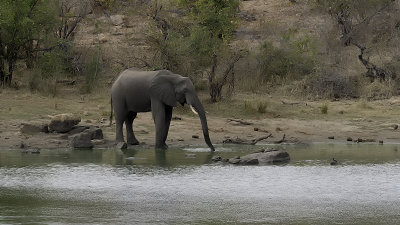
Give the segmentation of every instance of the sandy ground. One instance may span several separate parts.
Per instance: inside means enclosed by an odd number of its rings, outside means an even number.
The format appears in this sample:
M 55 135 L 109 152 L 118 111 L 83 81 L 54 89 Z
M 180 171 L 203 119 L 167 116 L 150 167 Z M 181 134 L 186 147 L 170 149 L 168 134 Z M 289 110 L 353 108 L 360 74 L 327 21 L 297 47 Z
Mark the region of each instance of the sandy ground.
M 272 143 L 282 139 L 284 134 L 287 143 L 337 142 L 346 142 L 348 137 L 355 139 L 362 138 L 378 143 L 381 139 L 384 143 L 393 142 L 400 142 L 400 135 L 399 131 L 394 129 L 389 123 L 384 126 L 376 126 L 380 121 L 365 120 L 359 119 L 343 121 L 303 120 L 298 119 L 276 118 L 272 119 L 244 120 L 250 125 L 245 125 L 239 122 L 231 121 L 227 118 L 221 118 L 212 116 L 208 116 L 208 120 L 210 136 L 213 143 L 218 145 L 222 144 L 225 139 L 238 137 L 242 139 L 251 140 L 272 134 L 273 135 L 269 138 L 258 143 Z M 0 149 L 21 149 L 21 142 L 26 149 L 70 148 L 71 137 L 67 138 L 63 134 L 51 133 L 47 134 L 43 133 L 26 134 L 21 132 L 20 128 L 22 123 L 44 123 L 49 121 L 49 119 L 39 119 L 35 120 L 0 120 Z M 167 143 L 170 147 L 176 147 L 192 145 L 193 146 L 206 147 L 202 133 L 201 126 L 198 118 L 189 116 L 177 116 L 181 119 L 176 119 L 171 122 L 170 132 L 168 136 Z M 150 113 L 143 113 L 138 115 L 134 123 L 135 134 L 137 138 L 141 143 L 140 147 L 154 147 L 154 125 Z M 108 121 L 98 121 L 94 122 L 87 120 L 80 123 L 79 125 L 95 125 L 101 127 L 105 137 L 104 141 L 94 143 L 97 148 L 114 147 L 115 129 L 115 125 L 108 127 Z M 331 140 L 329 137 L 335 137 Z M 194 137 L 196 134 L 199 138 Z

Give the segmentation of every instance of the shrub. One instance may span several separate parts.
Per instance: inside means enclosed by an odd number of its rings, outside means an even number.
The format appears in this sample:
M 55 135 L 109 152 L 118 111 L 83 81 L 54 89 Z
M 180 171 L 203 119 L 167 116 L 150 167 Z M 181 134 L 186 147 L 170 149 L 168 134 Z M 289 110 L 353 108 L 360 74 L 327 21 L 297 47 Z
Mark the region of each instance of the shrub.
M 288 78 L 289 79 L 298 79 L 314 72 L 316 66 L 314 42 L 310 37 L 306 37 L 295 40 L 289 37 L 284 37 L 281 42 L 281 47 L 275 47 L 272 42 L 266 41 L 261 45 L 258 53 L 256 53 L 256 58 L 259 63 L 260 73 L 262 81 L 270 81 Z
M 323 104 L 320 109 L 321 109 L 321 113 L 323 114 L 327 114 L 328 112 L 328 103 L 326 102 L 324 103 Z

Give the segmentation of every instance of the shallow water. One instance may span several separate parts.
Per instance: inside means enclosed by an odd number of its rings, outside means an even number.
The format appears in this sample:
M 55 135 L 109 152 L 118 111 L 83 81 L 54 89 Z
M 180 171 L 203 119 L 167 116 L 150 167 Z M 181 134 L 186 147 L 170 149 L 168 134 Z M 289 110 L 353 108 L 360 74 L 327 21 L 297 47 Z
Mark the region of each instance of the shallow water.
M 245 224 L 400 224 L 400 145 L 350 144 L 327 144 L 322 143 L 306 146 L 283 146 L 291 156 L 291 163 L 283 165 L 251 166 L 236 166 L 210 162 L 212 155 L 204 148 L 189 147 L 184 149 L 169 149 L 166 153 L 152 150 L 128 150 L 123 152 L 110 149 L 86 151 L 66 150 L 42 150 L 40 154 L 24 154 L 17 150 L 0 150 L 0 224 L 222 224 L 226 223 Z M 270 146 L 226 146 L 217 146 L 217 155 L 228 157 L 247 154 L 257 149 Z M 330 167 L 329 162 L 332 157 L 337 158 L 341 165 Z

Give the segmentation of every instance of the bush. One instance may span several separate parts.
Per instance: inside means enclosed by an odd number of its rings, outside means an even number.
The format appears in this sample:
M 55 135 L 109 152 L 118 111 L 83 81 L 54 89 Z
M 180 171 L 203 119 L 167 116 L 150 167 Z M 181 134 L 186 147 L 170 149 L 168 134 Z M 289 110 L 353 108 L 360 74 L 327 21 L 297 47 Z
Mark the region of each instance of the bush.
M 326 102 L 324 103 L 323 104 L 320 109 L 321 109 L 321 113 L 323 114 L 327 114 L 328 112 L 328 103 Z
M 281 42 L 281 47 L 275 47 L 270 41 L 265 41 L 261 46 L 258 53 L 256 53 L 256 59 L 259 61 L 260 75 L 263 82 L 284 79 L 299 79 L 311 73 L 315 70 L 316 65 L 314 44 L 313 40 L 308 37 L 305 37 L 294 41 L 293 38 L 288 37 L 284 37 Z
M 388 80 L 382 81 L 375 81 L 371 83 L 368 81 L 364 81 L 364 82 L 363 86 L 362 84 L 360 90 L 360 95 L 365 98 L 369 100 L 376 100 L 385 99 L 389 98 L 398 94 L 398 93 L 397 89 L 398 85 L 395 80 L 389 79 Z

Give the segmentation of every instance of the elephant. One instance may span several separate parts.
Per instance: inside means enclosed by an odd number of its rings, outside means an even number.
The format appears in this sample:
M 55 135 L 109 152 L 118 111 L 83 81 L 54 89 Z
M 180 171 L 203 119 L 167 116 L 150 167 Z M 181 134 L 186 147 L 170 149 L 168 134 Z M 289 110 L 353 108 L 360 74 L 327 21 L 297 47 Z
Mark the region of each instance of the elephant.
M 116 125 L 116 142 L 124 142 L 123 129 L 123 123 L 125 123 L 127 135 L 127 143 L 133 145 L 138 145 L 139 143 L 134 134 L 133 129 L 133 122 L 139 112 L 147 112 L 151 111 L 156 130 L 155 141 L 155 145 L 156 149 L 168 149 L 166 141 L 172 116 L 173 108 L 179 103 L 183 106 L 185 103 L 189 105 L 193 111 L 199 116 L 201 123 L 205 141 L 211 151 L 215 151 L 210 139 L 205 111 L 195 91 L 194 85 L 190 79 L 166 70 L 150 71 L 140 71 L 134 68 L 130 68 L 122 72 L 114 82 L 111 89 L 111 106 L 110 125 L 112 121 L 112 114 L 114 110 Z

